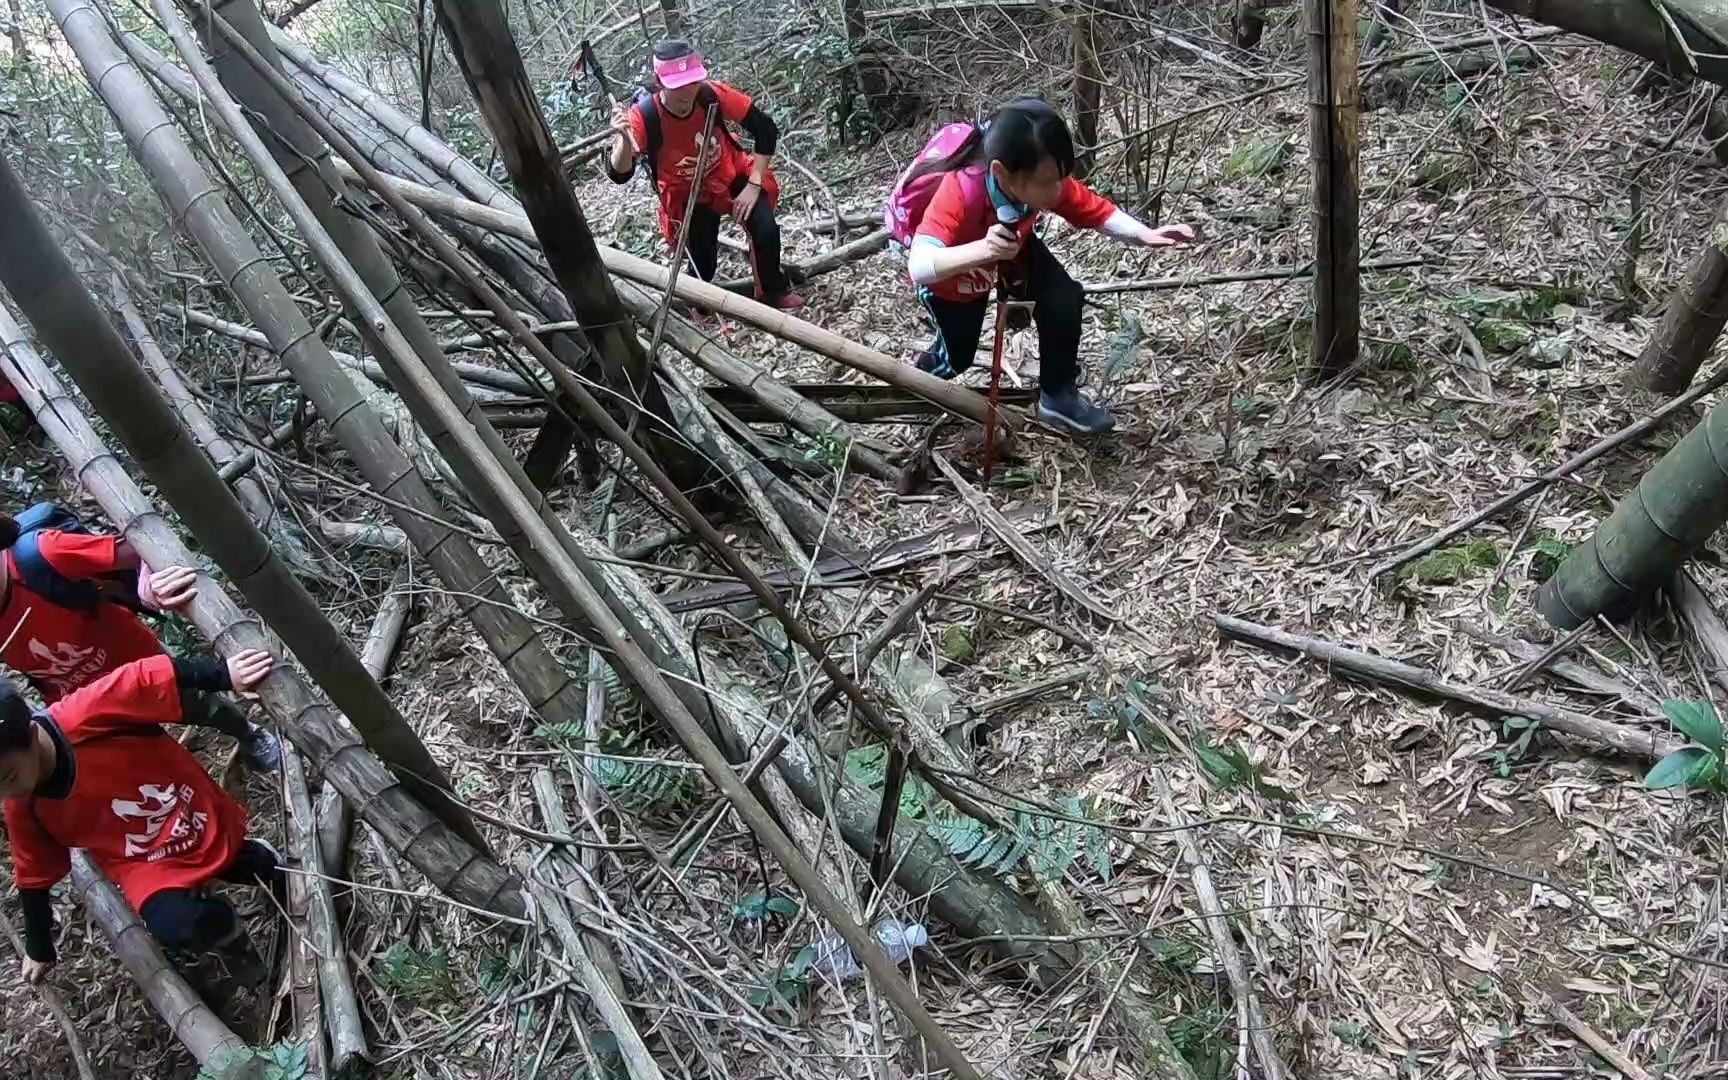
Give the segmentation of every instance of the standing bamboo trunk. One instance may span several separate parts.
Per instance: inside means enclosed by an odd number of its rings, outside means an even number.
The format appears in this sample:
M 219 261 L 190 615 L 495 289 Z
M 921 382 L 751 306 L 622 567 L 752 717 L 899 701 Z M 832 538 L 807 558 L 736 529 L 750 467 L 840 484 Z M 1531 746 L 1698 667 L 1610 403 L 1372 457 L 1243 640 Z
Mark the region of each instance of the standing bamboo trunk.
M 1588 543 L 1576 547 L 1538 592 L 1537 605 L 1544 617 L 1559 629 L 1571 629 L 1602 614 L 1614 619 L 1627 615 L 1676 572 L 1728 518 L 1728 450 L 1728 405 L 1718 405 L 1643 476 L 1634 492 L 1621 500 Z
M 200 1063 L 225 1080 L 238 1080 L 248 1072 L 225 1067 L 246 1052 L 248 1046 L 216 1016 L 169 962 L 155 938 L 114 885 L 100 871 L 82 850 L 72 853 L 72 882 L 87 911 L 109 940 L 115 952 L 170 1029 Z
M 366 718 L 364 730 L 406 724 L 390 706 L 381 721 L 361 711 L 375 707 L 371 695 L 357 689 L 343 639 L 287 570 L 197 449 L 65 262 L 18 189 L 9 167 L 0 157 L 0 241 L 0 276 L 71 373 L 166 496 L 182 513 L 210 555 L 268 618 L 334 700 Z M 284 731 L 390 846 L 402 854 L 436 886 L 466 904 L 519 918 L 523 908 L 519 885 L 499 866 L 415 800 L 290 664 L 280 664 L 259 690 L 262 702 Z M 36 353 L 4 305 L 0 305 L 0 371 L 17 389 L 85 487 L 142 557 L 157 566 L 196 565 L 196 560 L 152 507 Z M 201 579 L 199 593 L 185 613 L 206 640 L 220 652 L 279 648 L 256 621 L 247 617 L 216 582 Z
M 240 457 L 240 451 L 225 437 L 161 349 L 131 299 L 120 278 L 116 276 L 112 282 L 111 295 L 114 309 L 119 315 L 139 355 L 191 432 L 219 468 Z M 283 518 L 257 475 L 245 475 L 231 484 L 237 496 L 263 532 L 273 537 L 277 550 L 303 578 L 314 574 L 311 558 L 294 527 Z
M 1070 14 L 1071 51 L 1073 66 L 1073 86 L 1076 152 L 1075 174 L 1082 178 L 1090 172 L 1094 162 L 1104 84 L 1097 42 L 1098 27 L 1096 14 L 1088 5 L 1077 5 Z
M 445 455 L 449 454 L 449 433 L 404 378 L 398 357 L 408 349 L 462 411 L 463 420 L 478 432 L 489 450 L 549 518 L 551 513 L 460 379 L 371 231 L 333 203 L 330 192 L 342 190 L 326 145 L 301 121 L 299 113 L 216 35 L 211 35 L 224 82 L 242 92 L 253 114 L 263 118 L 277 137 L 268 143 L 256 137 L 232 101 L 216 100 L 222 89 L 212 84 L 206 90 L 223 125 L 248 142 L 247 151 L 259 168 L 267 167 L 266 145 L 274 147 L 275 159 L 293 189 L 282 195 L 298 193 L 307 212 L 322 226 L 368 291 L 363 297 L 345 297 L 345 307 L 364 334 L 415 418 Z M 543 639 L 519 615 L 520 629 L 531 635 L 507 661 L 505 668 L 548 724 L 579 723 L 584 699 L 582 689 L 559 662 Z M 195 74 L 213 81 L 167 0 L 157 0 L 157 13 Z M 242 20 L 236 30 L 271 49 L 264 22 L 251 0 L 229 0 L 216 9 Z M 502 536 L 520 551 L 523 545 L 521 535 L 500 522 Z M 477 495 L 468 477 L 462 477 L 465 488 Z M 391 329 L 400 335 L 387 342 L 383 338 Z
M 1320 382 L 1352 369 L 1359 356 L 1360 314 L 1358 168 L 1359 144 L 1357 0 L 1304 0 L 1308 32 L 1308 88 L 1310 108 L 1310 156 L 1313 170 L 1314 314 L 1311 350 L 1311 377 Z
M 1671 293 L 1662 319 L 1634 367 L 1634 380 L 1645 389 L 1671 395 L 1687 389 L 1728 322 L 1728 203 L 1724 203 L 1702 249 L 1690 265 L 1684 280 Z
M 536 711 L 561 697 L 576 702 L 574 715 L 580 716 L 580 687 L 566 677 L 556 682 L 556 662 L 549 660 L 535 627 L 516 609 L 493 568 L 468 541 L 443 523 L 443 508 L 349 375 L 340 367 L 242 225 L 218 196 L 218 191 L 178 134 L 136 67 L 126 61 L 97 12 L 82 0 L 49 0 L 70 44 L 177 218 L 191 234 L 266 335 L 330 429 L 349 452 L 376 494 L 387 501 L 397 520 L 519 685 L 540 687 L 548 696 L 527 701 Z M 385 746 L 378 747 L 422 798 L 442 814 L 455 813 L 477 846 L 483 841 L 448 797 L 443 773 L 414 737 L 417 760 L 396 759 Z M 354 659 L 354 671 L 388 709 L 388 700 Z M 527 667 L 544 668 L 553 667 L 545 676 L 521 674 Z M 358 725 L 363 719 L 343 708 Z
M 638 424 L 656 460 L 687 491 L 701 491 L 710 470 L 677 436 L 677 425 L 665 395 L 651 371 L 650 358 L 637 340 L 599 255 L 598 246 L 562 170 L 557 149 L 501 7 L 493 0 L 438 3 L 439 22 L 494 138 L 547 259 L 601 365 L 611 390 L 632 410 L 642 410 Z

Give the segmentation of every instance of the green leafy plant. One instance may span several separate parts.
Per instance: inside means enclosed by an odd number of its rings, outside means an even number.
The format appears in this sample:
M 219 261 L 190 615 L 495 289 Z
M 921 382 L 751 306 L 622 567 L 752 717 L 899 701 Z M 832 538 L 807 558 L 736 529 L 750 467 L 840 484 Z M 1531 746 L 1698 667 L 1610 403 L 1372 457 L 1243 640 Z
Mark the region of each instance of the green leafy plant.
M 1331 1028 L 1332 1033 L 1347 1045 L 1363 1049 L 1371 1049 L 1374 1044 L 1372 1032 L 1357 1020 L 1351 1020 L 1333 1024 Z
M 1242 179 L 1268 176 L 1281 170 L 1293 151 L 1294 139 L 1289 136 L 1254 139 L 1235 150 L 1226 162 L 1224 169 L 1225 179 Z
M 1134 367 L 1139 355 L 1140 347 L 1146 336 L 1143 325 L 1138 317 L 1131 313 L 1125 313 L 1122 318 L 1106 349 L 1106 359 L 1102 379 L 1105 384 L 1112 383 Z
M 1243 745 L 1217 746 L 1198 736 L 1191 745 L 1199 765 L 1222 787 L 1246 787 L 1266 797 L 1283 802 L 1296 802 L 1296 795 L 1266 780 L 1259 767 L 1252 760 Z
M 199 1070 L 196 1080 L 236 1080 L 241 1077 L 257 1078 L 257 1080 L 304 1080 L 311 1075 L 308 1049 L 304 1044 L 293 1041 L 286 1041 L 261 1048 L 241 1047 Z
M 732 911 L 733 918 L 742 921 L 762 921 L 771 916 L 790 918 L 795 917 L 801 909 L 796 900 L 783 894 L 758 890 L 734 904 Z
M 1092 698 L 1086 705 L 1087 713 L 1095 719 L 1112 721 L 1115 736 L 1133 741 L 1142 751 L 1168 751 L 1167 742 L 1151 721 L 1152 710 L 1159 708 L 1159 691 L 1143 680 L 1135 679 L 1127 683 L 1122 693 L 1110 698 Z
M 1465 544 L 1438 549 L 1401 569 L 1398 574 L 1398 580 L 1412 580 L 1422 584 L 1454 584 L 1482 570 L 1491 570 L 1498 567 L 1501 553 L 1497 544 L 1487 540 L 1476 540 Z
M 1693 744 L 1672 752 L 1661 759 L 1645 776 L 1644 785 L 1651 790 L 1685 788 L 1718 792 L 1728 791 L 1728 757 L 1725 753 L 1723 729 L 1719 715 L 1709 702 L 1670 699 L 1662 704 L 1664 712 L 1675 727 L 1690 739 Z
M 749 1003 L 759 1008 L 775 1006 L 795 1013 L 798 1003 L 809 988 L 813 965 L 816 958 L 815 945 L 806 945 L 798 951 L 791 962 L 782 965 L 772 974 L 770 984 L 758 987 L 750 992 L 746 998 Z
M 1513 740 L 1510 745 L 1495 750 L 1490 756 L 1490 761 L 1501 779 L 1510 778 L 1513 766 L 1527 757 L 1535 736 L 1540 729 L 1539 721 L 1529 717 L 1511 716 L 1502 721 L 1502 736 Z
M 430 952 L 420 950 L 405 941 L 397 941 L 383 956 L 377 975 L 380 985 L 393 995 L 415 1004 L 428 1005 L 449 1001 L 454 995 L 454 983 L 447 949 L 441 947 Z
M 824 433 L 816 437 L 815 441 L 805 450 L 804 457 L 808 462 L 831 469 L 838 470 L 847 462 L 849 444 L 829 434 Z

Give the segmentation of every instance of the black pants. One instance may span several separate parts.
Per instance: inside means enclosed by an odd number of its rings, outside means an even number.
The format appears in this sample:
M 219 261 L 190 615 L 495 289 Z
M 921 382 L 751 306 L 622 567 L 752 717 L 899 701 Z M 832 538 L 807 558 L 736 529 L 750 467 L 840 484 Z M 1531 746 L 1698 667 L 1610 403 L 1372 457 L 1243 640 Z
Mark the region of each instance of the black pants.
M 763 191 L 743 225 L 747 235 L 757 295 L 771 300 L 788 292 L 791 284 L 782 264 L 781 236 L 775 212 L 767 193 Z M 713 281 L 717 267 L 720 212 L 699 203 L 692 211 L 687 246 L 689 255 L 701 280 Z M 732 185 L 731 193 L 735 198 L 748 183 L 748 175 L 741 175 Z
M 1027 299 L 1034 301 L 1033 318 L 1038 330 L 1040 361 L 1040 388 L 1057 394 L 1072 389 L 1078 380 L 1083 291 L 1039 238 L 1033 236 L 1022 249 Z M 956 375 L 970 368 L 977 352 L 988 303 L 987 296 L 967 301 L 946 300 L 922 288 L 919 295 L 937 323 L 937 338 L 930 350 L 943 356 Z
M 168 948 L 189 952 L 208 952 L 235 941 L 242 929 L 238 915 L 225 900 L 190 889 L 170 889 L 155 893 L 143 905 L 140 914 L 147 927 Z M 226 882 L 269 888 L 279 903 L 285 895 L 285 877 L 271 850 L 257 841 L 247 840 L 227 868 L 218 874 L 219 879 Z
M 191 725 L 208 727 L 240 739 L 249 729 L 249 722 L 243 710 L 224 694 L 192 690 L 182 690 L 181 695 L 184 722 Z

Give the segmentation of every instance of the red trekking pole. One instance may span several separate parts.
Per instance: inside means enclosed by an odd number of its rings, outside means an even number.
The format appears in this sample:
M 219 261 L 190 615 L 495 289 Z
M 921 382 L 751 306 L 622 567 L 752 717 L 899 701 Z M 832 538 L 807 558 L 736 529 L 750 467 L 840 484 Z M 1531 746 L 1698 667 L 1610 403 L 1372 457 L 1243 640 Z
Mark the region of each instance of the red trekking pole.
M 1009 312 L 1013 309 L 1032 309 L 1035 302 L 1009 300 L 1002 282 L 999 278 L 991 371 L 987 401 L 985 438 L 983 450 L 982 487 L 987 494 L 993 470 L 999 412 L 1000 383 Z M 1012 207 L 997 206 L 996 211 L 998 223 L 1014 230 L 1020 217 Z

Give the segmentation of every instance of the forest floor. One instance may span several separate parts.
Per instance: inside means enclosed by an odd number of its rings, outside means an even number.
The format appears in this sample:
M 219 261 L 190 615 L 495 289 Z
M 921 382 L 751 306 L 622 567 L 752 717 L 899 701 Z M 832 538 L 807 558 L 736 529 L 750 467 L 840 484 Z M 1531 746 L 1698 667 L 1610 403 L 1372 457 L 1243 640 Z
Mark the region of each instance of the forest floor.
M 1422 265 L 1363 277 L 1364 368 L 1332 390 L 1305 383 L 1307 282 L 1266 282 L 1105 296 L 1089 310 L 1084 351 L 1090 389 L 1117 411 L 1120 433 L 1083 444 L 1031 431 L 992 501 L 1053 522 L 1032 537 L 1037 548 L 1116 609 L 1119 624 L 1098 623 L 1001 550 L 953 565 L 930 564 L 835 594 L 864 629 L 935 574 L 952 573 L 945 590 L 1058 624 L 1097 646 L 1096 656 L 1018 619 L 938 598 L 907 637 L 963 704 L 985 700 L 1085 666 L 1079 681 L 982 719 L 975 736 L 978 772 L 1006 791 L 1047 799 L 1074 797 L 1115 827 L 1162 829 L 1166 791 L 1191 819 L 1283 1055 L 1297 1077 L 1558 1079 L 1602 1074 L 1606 1066 L 1547 1010 L 1555 999 L 1652 1075 L 1707 1078 L 1728 1070 L 1721 974 L 1672 952 L 1724 960 L 1722 802 L 1642 788 L 1643 765 L 1541 732 L 1522 743 L 1498 722 L 1337 679 L 1315 665 L 1220 641 L 1212 617 L 1223 612 L 1419 663 L 1475 685 L 1500 686 L 1522 663 L 1460 630 L 1467 623 L 1542 644 L 1552 640 L 1531 605 L 1538 581 L 1687 426 L 1682 422 L 1376 584 L 1367 567 L 1649 411 L 1656 400 L 1621 384 L 1658 304 L 1707 230 L 1725 175 L 1690 129 L 1668 145 L 1686 101 L 1633 93 L 1638 66 L 1607 50 L 1544 44 L 1536 68 L 1471 84 L 1437 83 L 1363 117 L 1363 258 L 1420 257 Z M 536 1054 L 546 1015 L 495 987 L 514 962 L 494 937 L 436 902 L 361 891 L 355 953 L 386 1076 L 506 1076 Z M 1053 224 L 1051 245 L 1081 281 L 1237 271 L 1302 262 L 1306 235 L 1305 105 L 1299 88 L 1198 118 L 1182 128 L 1160 217 L 1202 227 L 1196 249 L 1147 255 Z M 918 991 L 978 1064 L 1001 1078 L 1133 1076 L 1110 1028 L 1095 1032 L 1096 997 L 1068 984 L 1040 991 L 932 922 L 932 949 L 918 955 Z M 555 737 L 534 732 L 491 664 L 436 606 L 409 634 L 392 688 L 469 798 L 535 826 L 529 771 L 565 760 Z M 1093 920 L 1157 963 L 1154 991 L 1184 1049 L 1228 1063 L 1238 1025 L 1172 834 L 1149 831 L 1134 850 L 1115 835 L 1107 877 L 1088 859 L 1070 877 Z M 727 822 L 687 880 L 699 906 L 653 892 L 643 902 L 698 941 L 729 933 L 767 967 L 788 962 L 813 935 L 809 919 L 747 924 L 730 913 L 761 881 L 753 846 Z M 191 1071 L 132 988 L 95 977 L 108 957 L 72 919 L 59 985 L 116 1076 L 177 1076 Z M 927 334 L 896 257 L 886 253 L 813 282 L 804 318 L 896 356 Z M 1572 655 L 1660 700 L 1714 696 L 1674 618 L 1659 609 L 1615 632 L 1590 630 Z M 974 520 L 938 479 L 931 493 L 898 498 L 875 480 L 844 483 L 834 519 L 867 547 Z M 812 987 L 786 1045 L 854 1054 L 869 1046 L 866 995 L 854 984 Z M 922 135 L 901 133 L 870 149 L 808 155 L 846 208 L 873 208 Z M 35 1005 L 8 1010 L 0 1041 L 0 1074 L 69 1076 L 53 1025 Z M 595 180 L 577 191 L 601 237 L 657 252 L 650 195 Z M 1177 57 L 1159 89 L 1172 116 L 1239 91 L 1230 73 Z M 728 343 L 791 381 L 839 378 L 826 364 L 748 328 L 727 327 Z M 665 843 L 708 798 L 705 786 L 633 816 L 637 832 Z M 355 595 L 335 612 L 360 637 L 389 567 L 353 560 Z M 1542 679 L 1523 693 L 1633 723 L 1652 721 Z M 788 169 L 786 216 L 819 217 L 823 199 Z M 1643 239 L 1626 273 L 1632 184 L 1641 190 Z M 1713 557 L 1693 571 L 1714 599 L 1728 595 L 1728 580 Z M 814 1059 L 798 1075 L 864 1075 L 862 1064 Z M 569 1046 L 541 1076 L 580 1076 L 582 1056 Z M 833 238 L 794 233 L 788 259 L 820 253 Z M 1010 353 L 1030 375 L 1036 337 L 1025 332 Z M 623 501 L 620 538 L 652 527 Z M 883 426 L 870 435 L 906 447 L 918 430 Z M 25 1001 L 13 964 L 2 966 L 0 993 Z M 592 500 L 578 496 L 571 519 L 592 523 Z M 385 880 L 368 853 L 356 877 Z M 918 920 L 918 903 L 896 894 L 890 903 Z M 705 568 L 684 549 L 669 564 Z

